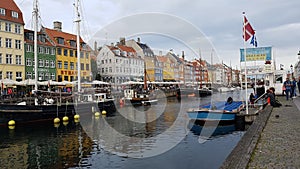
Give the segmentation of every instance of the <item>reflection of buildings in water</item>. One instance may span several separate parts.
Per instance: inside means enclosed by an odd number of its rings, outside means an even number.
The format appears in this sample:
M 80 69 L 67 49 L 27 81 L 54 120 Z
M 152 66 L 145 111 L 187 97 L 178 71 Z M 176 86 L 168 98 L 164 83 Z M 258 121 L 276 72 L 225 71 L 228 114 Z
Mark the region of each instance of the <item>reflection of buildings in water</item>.
M 67 166 L 71 167 L 79 163 L 80 155 L 84 156 L 90 153 L 91 149 L 92 142 L 87 136 L 82 129 L 81 126 L 75 126 L 72 124 L 70 124 L 66 127 L 62 125 L 57 129 L 51 126 L 47 125 L 42 127 L 36 126 L 33 128 L 29 128 L 32 126 L 26 126 L 26 129 L 13 131 L 11 132 L 15 132 L 13 136 L 6 138 L 4 138 L 8 140 L 1 141 L 0 145 L 0 160 L 1 168 L 63 168 Z
M 162 110 L 168 110 L 161 113 L 155 111 L 162 111 L 158 104 L 152 107 L 154 108 L 136 107 L 123 107 L 121 113 L 117 113 L 115 117 L 101 117 L 98 119 L 94 119 L 94 121 L 90 124 L 89 131 L 86 131 L 91 138 L 101 147 L 110 152 L 122 156 L 138 157 L 143 157 L 149 152 L 157 150 L 161 146 L 157 145 L 164 142 L 168 142 L 172 143 L 177 141 L 180 136 L 185 136 L 186 130 L 182 129 L 187 125 L 179 126 L 173 126 L 179 114 L 180 107 L 179 109 L 180 104 L 174 104 L 166 107 Z M 167 140 L 174 137 L 174 140 Z M 173 129 L 167 132 L 171 128 Z

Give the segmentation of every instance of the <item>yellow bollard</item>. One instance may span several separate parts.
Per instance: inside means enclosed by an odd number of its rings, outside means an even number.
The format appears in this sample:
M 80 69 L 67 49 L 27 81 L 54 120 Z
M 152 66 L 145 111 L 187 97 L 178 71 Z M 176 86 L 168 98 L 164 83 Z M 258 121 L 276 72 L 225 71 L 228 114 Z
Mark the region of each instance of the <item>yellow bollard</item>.
M 60 119 L 58 117 L 54 119 L 54 122 L 55 124 L 60 123 Z

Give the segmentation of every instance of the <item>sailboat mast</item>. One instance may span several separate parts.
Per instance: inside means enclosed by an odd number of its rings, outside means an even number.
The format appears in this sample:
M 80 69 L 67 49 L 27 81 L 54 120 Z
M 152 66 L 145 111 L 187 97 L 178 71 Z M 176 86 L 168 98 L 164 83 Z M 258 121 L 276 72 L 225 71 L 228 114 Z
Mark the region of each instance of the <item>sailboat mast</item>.
M 200 89 L 202 89 L 202 61 L 201 52 L 199 49 L 200 61 Z
M 38 23 L 38 0 L 35 0 L 34 3 L 33 10 L 34 26 L 34 64 L 35 62 L 34 66 L 35 80 L 35 84 L 34 91 L 36 92 L 38 89 L 37 80 L 38 82 L 38 66 L 37 68 L 38 63 L 37 48 L 37 39 Z
M 79 6 L 79 0 L 76 0 L 75 8 L 76 12 L 76 16 L 77 16 L 76 20 L 75 20 L 77 28 L 77 65 L 78 79 L 77 77 L 78 83 L 78 92 L 82 91 L 81 90 L 81 68 L 80 57 L 81 59 L 80 52 L 80 23 L 81 19 L 80 21 Z

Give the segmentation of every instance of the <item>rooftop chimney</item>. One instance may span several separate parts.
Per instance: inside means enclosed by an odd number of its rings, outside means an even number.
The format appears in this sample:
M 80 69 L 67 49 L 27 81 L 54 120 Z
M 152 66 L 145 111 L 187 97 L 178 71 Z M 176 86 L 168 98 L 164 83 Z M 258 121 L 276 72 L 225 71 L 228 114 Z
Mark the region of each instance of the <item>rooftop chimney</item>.
M 62 31 L 62 22 L 56 21 L 53 22 L 54 26 L 54 30 L 61 31 Z
M 184 51 L 182 51 L 182 58 L 184 59 L 185 58 Z
M 94 51 L 95 51 L 99 50 L 97 49 L 98 47 L 97 46 L 97 42 L 95 40 L 94 45 Z
M 120 39 L 120 45 L 126 46 L 125 45 L 125 39 L 126 38 L 122 37 Z
M 138 43 L 140 43 L 140 37 L 138 37 L 137 40 Z

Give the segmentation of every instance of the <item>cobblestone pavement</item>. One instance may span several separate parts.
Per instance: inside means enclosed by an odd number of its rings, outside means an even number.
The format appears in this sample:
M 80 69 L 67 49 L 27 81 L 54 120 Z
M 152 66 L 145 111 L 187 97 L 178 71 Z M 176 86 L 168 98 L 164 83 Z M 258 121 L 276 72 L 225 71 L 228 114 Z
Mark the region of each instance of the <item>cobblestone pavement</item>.
M 300 168 L 300 96 L 292 100 L 286 100 L 285 97 L 278 97 L 278 99 L 283 105 L 282 107 L 273 109 L 265 127 L 261 134 L 257 144 L 255 148 L 248 164 L 248 169 L 260 169 L 264 168 L 269 169 L 273 168 L 277 169 L 281 169 L 285 168 L 290 169 L 296 169 Z

